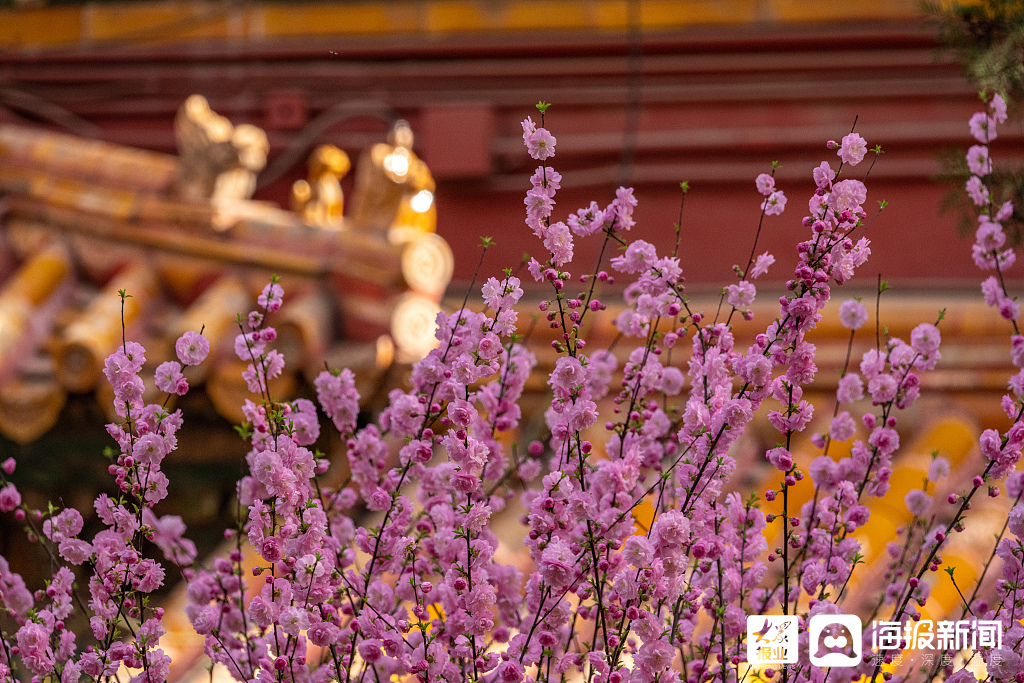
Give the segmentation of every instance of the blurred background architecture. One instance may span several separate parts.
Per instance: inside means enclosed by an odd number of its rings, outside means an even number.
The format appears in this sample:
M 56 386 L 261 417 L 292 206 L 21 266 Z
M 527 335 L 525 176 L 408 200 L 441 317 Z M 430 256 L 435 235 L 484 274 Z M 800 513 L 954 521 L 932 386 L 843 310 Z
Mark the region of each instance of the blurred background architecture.
M 979 102 L 959 65 L 937 54 L 936 29 L 922 18 L 917 0 L 344 0 L 317 2 L 185 1 L 93 2 L 0 0 L 0 453 L 28 458 L 19 473 L 39 494 L 89 501 L 105 479 L 103 416 L 109 405 L 96 365 L 121 338 L 118 288 L 134 293 L 125 316 L 159 363 L 177 333 L 201 326 L 230 339 L 233 321 L 272 271 L 282 276 L 295 319 L 280 322 L 291 368 L 283 395 L 309 395 L 308 379 L 327 363 L 361 369 L 368 415 L 424 347 L 437 305 L 459 306 L 479 257 L 480 236 L 497 239 L 483 265 L 485 278 L 539 250 L 524 225 L 522 197 L 535 167 L 522 148 L 520 122 L 540 99 L 552 103 L 546 122 L 559 141 L 553 163 L 562 175 L 558 212 L 609 201 L 619 184 L 637 187 L 636 236 L 671 250 L 684 180 L 691 184 L 681 225 L 681 262 L 697 306 L 715 307 L 719 288 L 747 258 L 760 211 L 753 178 L 779 160 L 777 177 L 791 204 L 784 216 L 768 220 L 759 247 L 775 254 L 753 322 L 737 325 L 738 344 L 766 323 L 793 265 L 812 168 L 833 155 L 823 145 L 853 127 L 885 151 L 870 172 L 869 199 L 889 202 L 870 228 L 873 256 L 850 290 L 835 296 L 873 296 L 877 273 L 895 288 L 881 300 L 882 325 L 901 338 L 945 308 L 943 362 L 924 379 L 925 399 L 900 423 L 911 452 L 894 477 L 894 487 L 919 482 L 920 455 L 938 449 L 956 465 L 971 461 L 980 428 L 1005 422 L 998 401 L 1009 375 L 1006 328 L 980 300 L 977 272 L 953 214 L 943 214 L 942 149 L 968 147 L 967 121 Z M 184 432 L 171 480 L 185 484 L 167 503 L 201 531 L 227 516 L 244 446 L 228 429 L 245 390 L 228 344 L 206 373 L 188 378 L 205 389 L 181 402 L 196 430 Z M 846 354 L 847 332 L 829 317 L 819 332 L 818 392 L 827 407 Z M 753 464 L 743 485 L 769 485 L 757 459 L 771 435 L 754 431 L 742 444 Z M 994 156 L 1018 160 L 1024 151 L 1020 119 L 1002 128 Z M 592 344 L 612 344 L 610 315 L 593 323 Z M 543 366 L 552 362 L 548 337 L 538 329 L 530 338 Z M 533 382 L 524 409 L 543 403 L 543 377 Z M 21 541 L 5 527 L 0 549 L 10 557 Z M 948 596 L 936 590 L 931 615 L 949 613 Z M 538 414 L 517 437 L 534 438 L 544 425 Z M 899 525 L 902 511 L 890 510 L 877 524 Z M 853 352 L 875 345 L 874 333 L 864 332 Z M 596 247 L 578 246 L 584 263 L 597 259 Z M 520 320 L 529 321 L 537 303 L 524 300 Z

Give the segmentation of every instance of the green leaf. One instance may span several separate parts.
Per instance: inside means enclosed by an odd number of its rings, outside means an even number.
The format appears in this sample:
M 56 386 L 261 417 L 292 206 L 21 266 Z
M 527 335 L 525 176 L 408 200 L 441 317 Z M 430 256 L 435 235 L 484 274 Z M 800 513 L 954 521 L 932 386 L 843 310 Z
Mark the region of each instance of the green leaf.
M 536 105 L 537 110 L 542 114 L 545 114 L 547 110 L 551 105 L 550 103 L 546 103 L 543 101 L 539 101 Z

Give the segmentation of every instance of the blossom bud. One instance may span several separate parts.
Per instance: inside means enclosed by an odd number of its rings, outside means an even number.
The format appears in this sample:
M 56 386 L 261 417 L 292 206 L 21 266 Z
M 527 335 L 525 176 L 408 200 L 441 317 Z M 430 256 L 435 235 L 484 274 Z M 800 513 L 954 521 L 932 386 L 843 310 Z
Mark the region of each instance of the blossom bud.
M 958 500 L 958 495 L 955 493 L 951 493 L 948 497 L 948 502 L 951 504 L 956 504 Z

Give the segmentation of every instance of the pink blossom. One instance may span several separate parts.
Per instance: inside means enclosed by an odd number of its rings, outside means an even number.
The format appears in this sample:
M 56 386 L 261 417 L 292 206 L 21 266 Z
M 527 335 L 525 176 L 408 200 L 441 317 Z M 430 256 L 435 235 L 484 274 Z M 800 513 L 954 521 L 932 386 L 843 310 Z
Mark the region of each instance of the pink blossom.
M 990 117 L 984 112 L 977 112 L 969 119 L 969 128 L 972 135 L 978 142 L 987 143 L 997 138 L 994 119 Z
M 253 358 L 257 358 L 263 354 L 266 343 L 251 332 L 236 335 L 234 349 L 236 354 L 239 359 L 245 362 L 251 362 Z
M 828 205 L 838 212 L 847 211 L 855 212 L 859 210 L 866 199 L 866 187 L 861 181 L 853 179 L 847 179 L 834 184 L 831 192 L 828 196 Z
M 552 197 L 560 187 L 561 174 L 553 169 L 542 166 L 538 166 L 534 174 L 531 178 L 531 183 L 534 187 L 542 190 Z
M 629 537 L 626 541 L 623 552 L 626 560 L 638 568 L 648 567 L 654 559 L 654 548 L 645 536 L 637 535 Z
M 81 514 L 77 509 L 71 508 L 65 508 L 52 519 L 53 525 L 64 537 L 74 537 L 82 530 L 84 522 Z
M 934 325 L 927 323 L 923 323 L 914 328 L 911 334 L 911 347 L 919 354 L 926 356 L 933 354 L 937 351 L 941 343 L 941 334 L 938 328 Z
M 926 492 L 920 489 L 913 489 L 906 494 L 904 501 L 909 512 L 914 515 L 920 517 L 926 516 L 932 506 L 933 500 Z
M 753 302 L 756 296 L 756 290 L 753 284 L 745 280 L 735 284 L 725 287 L 728 293 L 727 300 L 729 304 L 736 308 L 748 308 Z
M 79 565 L 85 562 L 92 555 L 92 546 L 87 542 L 83 540 L 71 538 L 65 538 L 59 542 L 58 551 L 62 557 L 72 564 Z
M 837 401 L 841 403 L 851 403 L 859 400 L 863 397 L 864 391 L 864 386 L 861 377 L 856 373 L 847 373 L 840 379 L 837 390 Z
M 42 676 L 52 671 L 54 666 L 54 655 L 49 646 L 49 632 L 43 625 L 29 620 L 17 631 L 16 638 L 22 660 L 29 669 L 38 676 Z
M 861 302 L 851 299 L 844 302 L 840 308 L 839 315 L 841 323 L 845 329 L 856 330 L 863 326 L 868 320 L 868 313 L 866 308 Z
M 634 225 L 634 221 L 632 217 L 634 208 L 637 206 L 637 201 L 633 195 L 633 188 L 619 187 L 616 191 L 616 199 L 612 202 L 611 209 L 613 213 L 616 230 L 627 231 Z M 605 217 L 606 222 L 610 222 L 608 213 L 606 210 Z
M 603 229 L 604 225 L 604 214 L 597 203 L 598 202 L 592 201 L 589 207 L 582 208 L 575 213 L 570 215 L 567 220 L 567 224 L 575 234 L 582 237 L 591 235 Z
M 652 528 L 652 537 L 658 539 L 661 544 L 676 547 L 680 546 L 690 538 L 690 521 L 679 511 L 669 511 L 662 514 L 655 522 Z
M 182 374 L 180 363 L 173 361 L 167 361 L 159 365 L 155 373 L 155 383 L 158 389 L 169 394 L 184 395 L 188 390 L 188 385 L 187 381 Z
M 785 472 L 792 468 L 793 464 L 793 458 L 789 451 L 782 447 L 771 448 L 766 454 L 766 457 L 771 464 L 779 470 Z
M 635 658 L 636 663 L 641 673 L 641 680 L 645 683 L 651 683 L 656 680 L 659 673 L 671 666 L 675 653 L 674 647 L 666 640 L 658 640 L 645 642 L 641 647 Z
M 1000 224 L 993 222 L 987 220 L 987 216 L 982 216 L 980 223 L 975 235 L 977 243 L 984 251 L 994 251 L 1000 249 L 1005 243 L 1005 234 Z
M 828 188 L 835 178 L 835 173 L 828 163 L 829 162 L 823 161 L 819 166 L 812 170 L 813 179 L 817 187 L 824 189 Z
M 544 237 L 543 244 L 552 254 L 552 261 L 559 266 L 566 264 L 573 259 L 573 239 L 572 234 L 568 227 L 561 221 L 550 226 L 546 232 Z
M 992 220 L 996 222 L 1004 221 L 1009 218 L 1013 213 L 1013 205 L 1011 201 L 1006 201 L 1001 206 Z
M 164 438 L 157 434 L 151 433 L 142 436 L 136 440 L 135 444 L 132 450 L 132 455 L 138 462 L 146 464 L 156 464 L 160 462 L 169 450 Z
M 775 257 L 768 252 L 765 252 L 758 256 L 754 264 L 751 268 L 748 274 L 748 278 L 752 280 L 757 278 L 766 273 L 768 268 L 775 262 Z
M 857 133 L 851 132 L 842 139 L 837 155 L 841 157 L 842 161 L 851 165 L 856 165 L 863 160 L 867 152 L 866 142 L 864 138 Z
M 929 466 L 928 477 L 929 481 L 935 482 L 949 475 L 950 471 L 949 461 L 940 456 L 935 458 Z
M 471 403 L 462 399 L 459 399 L 449 404 L 448 409 L 449 416 L 455 426 L 465 427 L 469 425 L 476 416 L 476 410 Z
M 781 215 L 785 208 L 787 201 L 785 194 L 780 190 L 772 192 L 762 203 L 760 207 L 766 215 Z
M 979 145 L 975 145 L 969 148 L 966 157 L 969 169 L 974 174 L 978 176 L 984 176 L 992 173 L 992 164 L 987 147 Z
M 1018 504 L 1009 512 L 1008 527 L 1011 532 L 1020 539 L 1024 539 L 1024 504 Z
M 21 504 L 21 496 L 13 483 L 9 483 L 0 489 L 0 511 L 5 512 L 11 512 Z
M 555 202 L 551 195 L 541 189 L 535 188 L 527 192 L 524 201 L 527 210 L 527 214 L 530 219 L 541 220 L 550 216 Z
M 850 415 L 848 411 L 841 411 L 832 421 L 830 425 L 830 434 L 831 438 L 837 441 L 845 441 L 853 437 L 856 433 L 856 422 Z
M 896 451 L 899 447 L 900 440 L 897 432 L 893 429 L 888 428 L 876 427 L 872 432 L 868 440 L 870 445 L 878 449 L 882 454 L 886 455 Z
M 520 683 L 523 679 L 525 673 L 523 665 L 517 660 L 510 659 L 501 663 L 497 668 L 497 680 L 503 683 Z
M 965 188 L 968 194 L 975 205 L 980 207 L 987 206 L 990 197 L 989 190 L 980 177 L 976 175 L 972 175 L 966 183 Z
M 1002 288 L 996 276 L 991 276 L 983 281 L 981 287 L 983 294 L 985 303 L 991 307 L 996 307 L 1002 298 L 1003 294 Z
M 993 119 L 998 123 L 1005 123 L 1007 119 L 1007 106 L 1002 96 L 998 93 L 994 93 L 989 103 Z
M 762 174 L 758 175 L 755 182 L 758 192 L 765 196 L 771 195 L 775 188 L 775 181 L 774 177 L 763 172 Z
M 868 391 L 871 395 L 874 404 L 881 404 L 889 402 L 895 398 L 898 387 L 896 379 L 891 375 L 886 373 L 882 373 L 872 378 L 868 384 Z
M 523 138 L 525 144 L 529 136 L 533 134 L 536 130 L 536 125 L 529 116 L 521 122 L 521 124 L 523 131 Z
M 634 273 L 648 269 L 657 259 L 656 249 L 653 245 L 643 240 L 636 240 L 628 246 L 624 255 L 613 258 L 610 263 L 617 271 L 628 273 Z
M 202 334 L 192 331 L 186 331 L 176 342 L 175 347 L 176 353 L 180 361 L 185 365 L 198 365 L 207 357 L 210 347 L 208 340 Z
M 550 132 L 543 128 L 539 128 L 530 133 L 525 133 L 525 142 L 528 152 L 533 159 L 540 160 L 544 160 L 554 156 L 555 152 L 556 138 Z
M 1015 320 L 1020 317 L 1020 306 L 1018 302 L 1009 297 L 1004 297 L 999 300 L 998 308 L 1000 315 L 1007 320 Z
M 575 557 L 564 541 L 557 540 L 550 542 L 541 555 L 538 569 L 546 582 L 554 588 L 559 589 L 569 585 L 575 577 Z
M 281 285 L 273 282 L 266 285 L 257 299 L 258 305 L 269 312 L 277 311 L 281 306 L 283 298 L 283 289 Z

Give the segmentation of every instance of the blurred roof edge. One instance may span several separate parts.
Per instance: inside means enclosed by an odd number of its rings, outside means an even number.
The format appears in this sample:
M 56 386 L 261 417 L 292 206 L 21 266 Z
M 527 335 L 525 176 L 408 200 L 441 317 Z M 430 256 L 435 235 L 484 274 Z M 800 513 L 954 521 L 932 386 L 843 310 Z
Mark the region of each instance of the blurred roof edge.
M 631 26 L 643 30 L 645 49 L 657 51 L 659 34 L 692 32 L 695 50 L 731 49 L 735 41 L 749 42 L 752 34 L 770 29 L 772 39 L 795 44 L 826 39 L 820 24 L 828 24 L 828 39 L 834 43 L 879 39 L 890 33 L 933 43 L 933 32 L 923 27 L 918 0 L 848 0 L 842 3 L 810 3 L 792 0 L 412 0 L 356 2 L 229 2 L 159 1 L 68 4 L 0 10 L 0 49 L 7 59 L 23 51 L 38 57 L 40 52 L 101 52 L 134 47 L 157 58 L 171 44 L 187 43 L 205 56 L 243 53 L 251 49 L 264 53 L 269 42 L 284 56 L 294 52 L 297 58 L 330 46 L 341 58 L 345 53 L 397 47 L 386 43 L 399 42 L 418 52 L 432 49 L 450 54 L 451 48 L 488 53 L 550 44 L 550 35 L 557 32 L 567 52 L 585 45 L 592 50 L 620 51 L 626 47 Z M 715 28 L 714 37 L 701 29 Z M 670 43 L 678 50 L 678 37 Z

